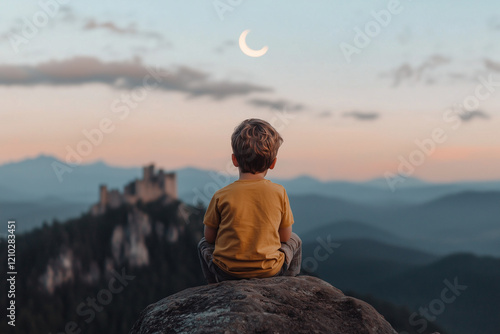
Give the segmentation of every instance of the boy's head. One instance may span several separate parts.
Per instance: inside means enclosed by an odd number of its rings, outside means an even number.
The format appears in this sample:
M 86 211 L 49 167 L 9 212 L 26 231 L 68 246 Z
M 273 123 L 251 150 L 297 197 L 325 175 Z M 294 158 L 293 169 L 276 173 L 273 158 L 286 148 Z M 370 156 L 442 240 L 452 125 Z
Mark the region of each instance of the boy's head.
M 279 148 L 284 140 L 275 129 L 266 121 L 258 119 L 247 119 L 236 127 L 231 137 L 231 142 L 233 153 L 238 163 L 238 166 L 243 173 L 250 173 L 254 174 L 263 172 L 270 168 L 277 155 Z

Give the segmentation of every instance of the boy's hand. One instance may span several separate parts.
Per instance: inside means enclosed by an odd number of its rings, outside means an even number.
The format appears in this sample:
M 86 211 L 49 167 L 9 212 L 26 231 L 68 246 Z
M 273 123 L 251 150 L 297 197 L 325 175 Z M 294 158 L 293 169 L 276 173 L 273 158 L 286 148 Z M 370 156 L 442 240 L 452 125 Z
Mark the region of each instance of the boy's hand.
M 281 228 L 278 230 L 280 238 L 280 242 L 285 242 L 289 240 L 291 236 L 292 230 L 292 226 L 288 226 L 290 227 L 282 228 Z
M 205 225 L 204 230 L 204 236 L 207 242 L 211 244 L 214 244 L 215 242 L 218 230 L 212 227 Z

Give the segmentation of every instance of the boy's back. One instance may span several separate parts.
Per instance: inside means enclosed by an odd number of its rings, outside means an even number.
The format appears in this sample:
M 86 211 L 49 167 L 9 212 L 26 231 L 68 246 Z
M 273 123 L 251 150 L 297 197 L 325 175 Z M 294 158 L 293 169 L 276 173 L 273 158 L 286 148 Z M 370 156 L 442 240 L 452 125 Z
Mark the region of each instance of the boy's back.
M 279 272 L 284 262 L 284 253 L 278 250 L 281 246 L 278 230 L 293 225 L 293 218 L 285 188 L 266 179 L 249 179 L 247 180 L 238 180 L 216 192 L 212 199 L 205 215 L 204 224 L 218 230 L 213 260 L 216 265 L 230 275 L 241 278 L 264 277 L 273 276 Z
M 301 240 L 292 230 L 293 218 L 286 192 L 282 186 L 265 179 L 266 173 L 276 165 L 278 149 L 284 140 L 268 122 L 257 119 L 247 119 L 236 127 L 231 137 L 231 146 L 233 150 L 231 157 L 233 165 L 239 169 L 239 179 L 215 193 L 206 211 L 204 221 L 204 236 L 198 245 L 200 263 L 207 282 L 212 283 L 230 279 L 253 278 L 263 278 L 278 275 L 295 276 L 300 272 L 301 262 Z

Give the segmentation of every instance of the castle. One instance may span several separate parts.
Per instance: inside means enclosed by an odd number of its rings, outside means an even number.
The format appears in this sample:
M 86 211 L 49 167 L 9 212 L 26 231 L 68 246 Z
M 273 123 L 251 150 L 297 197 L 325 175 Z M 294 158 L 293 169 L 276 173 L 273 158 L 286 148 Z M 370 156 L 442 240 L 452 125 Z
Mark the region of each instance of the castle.
M 107 185 L 100 185 L 100 195 L 99 202 L 91 207 L 91 214 L 96 215 L 103 214 L 109 208 L 116 208 L 126 203 L 134 204 L 140 200 L 145 203 L 153 201 L 163 196 L 166 196 L 172 199 L 177 199 L 177 188 L 176 175 L 174 172 L 166 173 L 161 169 L 155 174 L 154 164 L 143 167 L 143 180 L 135 180 L 124 187 L 123 194 L 116 189 L 108 191 Z

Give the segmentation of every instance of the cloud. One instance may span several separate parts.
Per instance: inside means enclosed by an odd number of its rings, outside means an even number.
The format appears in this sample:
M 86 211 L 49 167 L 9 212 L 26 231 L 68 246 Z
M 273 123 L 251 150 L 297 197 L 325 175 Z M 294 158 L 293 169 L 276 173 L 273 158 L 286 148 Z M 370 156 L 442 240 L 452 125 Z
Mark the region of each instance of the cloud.
M 324 111 L 322 112 L 317 114 L 317 117 L 320 118 L 326 118 L 332 116 L 332 112 L 330 111 Z
M 486 69 L 497 72 L 500 72 L 500 63 L 493 61 L 489 59 L 484 59 L 484 64 L 486 68 Z
M 157 44 L 154 48 L 144 47 L 135 47 L 133 51 L 140 52 L 148 52 L 157 51 L 163 49 L 172 49 L 172 43 L 165 38 L 165 36 L 160 33 L 152 31 L 144 31 L 136 28 L 136 24 L 130 24 L 126 27 L 121 27 L 114 23 L 110 21 L 102 22 L 97 22 L 94 18 L 86 21 L 83 30 L 87 31 L 98 30 L 105 30 L 117 35 L 127 35 L 131 37 L 139 37 L 142 39 L 151 39 L 156 40 Z
M 349 117 L 353 118 L 357 120 L 366 121 L 373 121 L 378 119 L 380 115 L 376 112 L 368 112 L 354 111 L 350 111 L 352 112 L 347 112 L 343 114 L 343 117 Z
M 255 98 L 247 101 L 247 103 L 256 107 L 263 108 L 268 108 L 281 110 L 285 109 L 288 111 L 301 111 L 305 108 L 302 104 L 289 102 L 289 101 L 281 99 L 277 100 L 272 100 L 259 98 Z
M 110 22 L 97 23 L 95 20 L 89 20 L 84 27 L 84 30 L 88 30 L 103 29 L 111 31 L 120 34 L 136 34 L 137 30 L 131 25 L 130 24 L 128 28 L 121 28 L 117 27 L 114 23 Z
M 425 60 L 418 66 L 413 66 L 407 63 L 404 63 L 394 70 L 381 75 L 386 76 L 392 77 L 393 81 L 393 86 L 396 87 L 400 85 L 405 81 L 412 82 L 417 82 L 422 81 L 428 84 L 433 84 L 436 80 L 435 78 L 431 77 L 429 73 L 439 67 L 451 62 L 450 58 L 437 54 L 429 57 Z
M 476 118 L 485 119 L 489 119 L 490 117 L 489 115 L 481 111 L 466 111 L 466 112 L 458 114 L 461 119 L 465 122 L 468 122 Z
M 87 22 L 83 28 L 85 30 L 93 30 L 102 29 L 107 30 L 114 33 L 124 35 L 136 35 L 156 39 L 161 41 L 165 38 L 160 34 L 156 32 L 140 31 L 136 29 L 135 25 L 131 24 L 126 28 L 119 27 L 114 23 L 109 21 L 107 22 L 103 22 L 99 23 L 92 19 L 87 21 Z
M 99 83 L 111 86 L 118 89 L 129 89 L 143 85 L 145 77 L 155 75 L 162 78 L 158 88 L 168 91 L 176 91 L 186 93 L 189 97 L 208 96 L 218 100 L 237 95 L 245 95 L 256 92 L 271 92 L 271 88 L 243 82 L 217 81 L 209 79 L 211 74 L 185 66 L 181 66 L 170 70 L 163 68 L 153 68 L 142 64 L 140 58 L 129 61 L 104 62 L 94 57 L 76 57 L 65 60 L 55 60 L 33 66 L 29 65 L 22 66 L 18 65 L 0 65 L 0 85 L 6 86 L 19 85 L 23 86 L 44 85 L 54 86 L 75 85 L 94 83 Z
M 55 29 L 67 29 L 67 25 L 74 27 L 83 28 L 84 31 L 101 30 L 105 30 L 121 37 L 127 35 L 131 37 L 140 37 L 142 42 L 144 39 L 155 40 L 157 44 L 154 48 L 148 48 L 143 51 L 146 52 L 157 51 L 163 49 L 172 49 L 172 44 L 164 35 L 158 32 L 152 31 L 144 31 L 137 29 L 135 24 L 130 24 L 126 27 L 121 27 L 111 21 L 99 22 L 94 19 L 87 19 L 77 16 L 71 7 L 67 6 L 61 6 L 58 13 L 51 18 L 50 21 L 46 28 Z M 14 25 L 7 32 L 0 32 L 0 42 L 8 39 L 14 34 L 23 35 L 22 30 L 25 28 L 26 24 L 23 20 L 18 19 Z
M 64 23 L 73 23 L 77 18 L 74 13 L 71 7 L 67 6 L 60 6 L 53 16 L 50 16 L 49 21 L 50 24 L 44 25 L 43 29 L 53 29 L 59 25 L 55 23 L 63 22 Z M 8 40 L 14 34 L 23 36 L 23 31 L 26 27 L 26 21 L 18 17 L 13 23 L 8 30 L 0 34 L 0 41 L 4 40 Z

